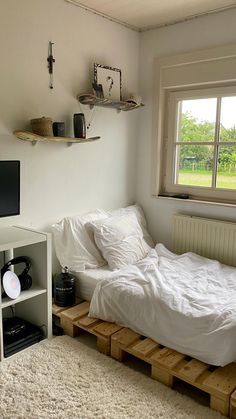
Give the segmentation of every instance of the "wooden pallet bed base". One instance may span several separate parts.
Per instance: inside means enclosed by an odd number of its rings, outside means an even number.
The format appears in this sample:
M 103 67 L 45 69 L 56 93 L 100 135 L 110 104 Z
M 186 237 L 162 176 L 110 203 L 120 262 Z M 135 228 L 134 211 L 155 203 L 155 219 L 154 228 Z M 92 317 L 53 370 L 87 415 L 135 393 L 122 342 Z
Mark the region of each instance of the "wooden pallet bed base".
M 146 362 L 151 365 L 151 377 L 172 388 L 175 378 L 180 379 L 201 390 L 202 390 L 210 395 L 210 407 L 226 416 L 230 415 L 230 419 L 236 419 L 236 364 L 232 363 L 224 367 L 214 367 L 197 360 L 166 347 L 127 328 L 124 328 L 113 323 L 106 322 L 98 319 L 88 317 L 89 307 L 89 302 L 83 302 L 70 308 L 63 308 L 53 305 L 53 314 L 60 318 L 60 322 L 65 334 L 74 337 L 80 333 L 85 331 L 96 336 L 98 350 L 104 354 L 110 355 L 115 359 L 121 362 L 125 360 L 128 353 Z
M 231 396 L 230 405 L 230 418 L 232 419 L 236 419 L 236 389 Z
M 232 363 L 224 367 L 213 367 L 169 348 L 165 347 L 150 339 L 143 337 L 129 329 L 123 328 L 111 337 L 111 356 L 119 361 L 123 361 L 128 353 L 138 358 L 143 360 L 151 365 L 151 377 L 172 388 L 175 377 L 184 381 L 197 388 L 202 390 L 210 395 L 210 407 L 228 417 L 230 406 L 230 397 L 236 387 L 236 364 Z M 234 407 L 236 414 L 236 392 L 235 390 Z M 235 419 L 236 416 L 230 416 Z
M 117 325 L 113 323 L 106 322 L 93 318 L 88 317 L 89 307 L 90 303 L 85 301 L 81 303 L 70 308 L 60 308 L 54 305 L 53 308 L 53 314 L 60 318 L 60 324 L 64 331 L 64 333 L 72 337 L 74 337 L 85 331 L 96 336 L 97 340 L 97 349 L 102 353 L 106 355 L 110 355 L 111 340 L 111 336 L 123 327 Z

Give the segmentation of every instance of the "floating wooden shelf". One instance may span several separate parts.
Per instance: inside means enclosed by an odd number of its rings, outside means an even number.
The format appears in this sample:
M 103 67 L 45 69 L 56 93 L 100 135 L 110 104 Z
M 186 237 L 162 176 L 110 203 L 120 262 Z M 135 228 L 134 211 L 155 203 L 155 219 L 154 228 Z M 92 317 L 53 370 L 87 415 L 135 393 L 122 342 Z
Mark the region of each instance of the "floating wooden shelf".
M 92 94 L 87 93 L 89 94 L 84 93 L 86 94 L 78 94 L 77 98 L 79 102 L 85 105 L 89 105 L 90 107 L 97 106 L 116 109 L 119 111 L 127 111 L 139 108 L 140 107 L 145 105 L 143 104 L 138 105 L 132 102 L 122 101 L 117 101 L 104 98 L 99 98 L 96 96 Z
M 31 132 L 25 131 L 14 131 L 14 135 L 18 138 L 25 141 L 29 141 L 35 144 L 39 141 L 44 142 L 50 141 L 53 142 L 59 142 L 66 143 L 70 145 L 74 143 L 85 143 L 94 141 L 100 139 L 100 137 L 99 136 L 87 138 L 85 139 L 80 138 L 64 137 L 46 137 L 35 134 Z

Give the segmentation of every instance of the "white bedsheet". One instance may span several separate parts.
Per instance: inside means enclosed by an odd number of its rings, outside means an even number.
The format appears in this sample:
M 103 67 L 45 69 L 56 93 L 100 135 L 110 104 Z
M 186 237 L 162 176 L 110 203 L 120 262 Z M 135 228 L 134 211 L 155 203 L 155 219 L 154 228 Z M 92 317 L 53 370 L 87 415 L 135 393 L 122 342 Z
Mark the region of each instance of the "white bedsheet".
M 75 273 L 74 271 L 73 273 L 75 276 L 76 280 L 75 285 L 76 283 L 76 295 L 81 298 L 87 301 L 90 301 L 97 284 L 103 279 L 109 278 L 113 272 L 109 269 L 108 265 L 106 265 L 100 268 L 88 269 L 84 270 L 86 271 Z
M 225 365 L 236 360 L 236 269 L 191 253 L 180 255 L 175 255 L 168 251 L 162 244 L 158 244 L 155 249 L 151 250 L 148 256 L 136 265 L 128 266 L 112 273 L 110 277 L 99 282 L 94 291 L 90 307 L 90 315 L 128 327 L 139 333 L 151 338 L 162 344 L 207 363 L 215 365 Z

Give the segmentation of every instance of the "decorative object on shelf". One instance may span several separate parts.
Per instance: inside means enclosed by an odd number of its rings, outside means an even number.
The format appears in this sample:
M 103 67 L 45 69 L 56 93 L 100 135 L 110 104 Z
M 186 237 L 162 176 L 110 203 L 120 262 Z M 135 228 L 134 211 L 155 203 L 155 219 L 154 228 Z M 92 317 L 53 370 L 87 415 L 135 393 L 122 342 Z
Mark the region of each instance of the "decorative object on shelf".
M 85 139 L 86 137 L 86 127 L 85 118 L 83 113 L 76 113 L 78 114 L 74 114 L 73 119 L 74 130 L 74 134 L 75 138 L 81 138 Z
M 65 123 L 63 122 L 54 122 L 53 125 L 53 135 L 56 137 L 65 137 Z
M 36 134 L 44 136 L 53 136 L 53 129 L 52 125 L 53 123 L 51 118 L 41 117 L 43 118 L 32 119 L 31 121 L 31 125 L 33 133 Z
M 21 287 L 19 279 L 15 273 L 11 271 L 8 271 L 3 275 L 2 280 L 2 298 L 7 295 L 9 298 L 14 299 L 18 298 L 21 292 Z
M 118 101 L 106 99 L 105 98 L 101 99 L 94 95 L 92 94 L 86 93 L 84 94 L 79 94 L 77 97 L 80 103 L 84 104 L 85 105 L 89 105 L 91 109 L 95 106 L 99 106 L 101 107 L 117 109 L 119 111 L 127 111 L 139 108 L 140 107 L 145 105 L 141 103 L 139 104 L 136 103 L 132 100 L 131 102 L 128 98 L 128 101 Z
M 142 100 L 140 96 L 134 94 L 130 94 L 130 95 L 126 100 L 127 103 L 129 103 L 133 104 L 138 107 L 143 106 L 145 105 L 142 102 Z
M 54 300 L 55 304 L 61 307 L 66 307 L 70 306 L 74 304 L 76 299 L 75 292 L 75 278 L 73 275 L 69 274 L 68 269 L 67 267 L 66 267 L 62 269 L 62 273 L 57 276 L 54 281 Z
M 3 288 L 5 292 L 10 298 L 15 299 L 19 297 L 21 291 L 28 290 L 32 285 L 32 278 L 28 273 L 31 267 L 31 263 L 29 258 L 24 256 L 19 256 L 12 259 L 5 264 L 1 270 L 1 276 L 2 280 Z M 18 276 L 13 272 L 9 270 L 10 267 L 20 263 L 25 263 L 25 267 L 21 274 Z
M 102 84 L 100 84 L 92 83 L 93 89 L 94 94 L 98 97 L 100 98 L 104 98 L 104 96 Z
M 91 93 L 85 93 L 77 95 L 77 99 L 78 99 L 80 103 L 87 105 L 91 105 L 92 107 L 96 104 L 107 103 L 107 101 L 111 102 L 110 100 L 103 98 L 99 98 L 95 95 Z
M 80 138 L 62 137 L 46 136 L 42 136 L 26 131 L 14 131 L 14 135 L 21 140 L 28 141 L 32 143 L 32 145 L 35 145 L 38 141 L 43 142 L 47 142 L 49 141 L 57 143 L 60 142 L 69 144 L 68 145 L 68 146 L 73 144 L 74 143 L 84 143 L 91 142 L 97 140 L 101 138 L 100 136 L 85 138 L 86 139 Z
M 53 65 L 55 62 L 55 60 L 53 56 L 52 47 L 55 44 L 50 41 L 49 43 L 48 50 L 48 55 L 47 60 L 48 64 L 49 76 L 50 77 L 49 84 L 50 89 L 53 89 Z
M 113 100 L 121 100 L 121 70 L 119 69 L 95 63 L 94 66 L 94 84 L 97 85 L 101 85 L 103 90 L 103 93 L 104 97 Z
M 89 130 L 90 128 L 95 115 L 96 109 L 97 108 L 92 107 L 88 110 L 87 115 L 85 111 L 86 111 L 85 107 L 83 110 L 80 104 L 79 102 L 79 106 L 82 114 L 83 113 L 84 113 L 86 125 L 86 130 Z
M 88 120 L 85 116 L 85 120 L 87 121 L 86 127 L 88 131 L 89 130 L 91 126 L 91 124 L 95 115 L 95 109 L 94 107 L 91 111 L 90 119 L 89 117 Z

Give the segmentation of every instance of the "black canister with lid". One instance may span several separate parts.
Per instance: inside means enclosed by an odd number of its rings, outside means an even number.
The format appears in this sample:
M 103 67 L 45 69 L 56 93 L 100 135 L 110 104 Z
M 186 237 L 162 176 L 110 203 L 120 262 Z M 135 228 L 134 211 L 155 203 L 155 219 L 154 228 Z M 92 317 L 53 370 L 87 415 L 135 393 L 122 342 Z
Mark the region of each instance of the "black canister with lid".
M 62 273 L 58 275 L 55 279 L 54 284 L 54 303 L 59 306 L 61 307 L 65 307 L 70 306 L 74 304 L 76 299 L 75 292 L 75 277 L 68 272 L 68 268 L 66 267 L 62 269 Z

